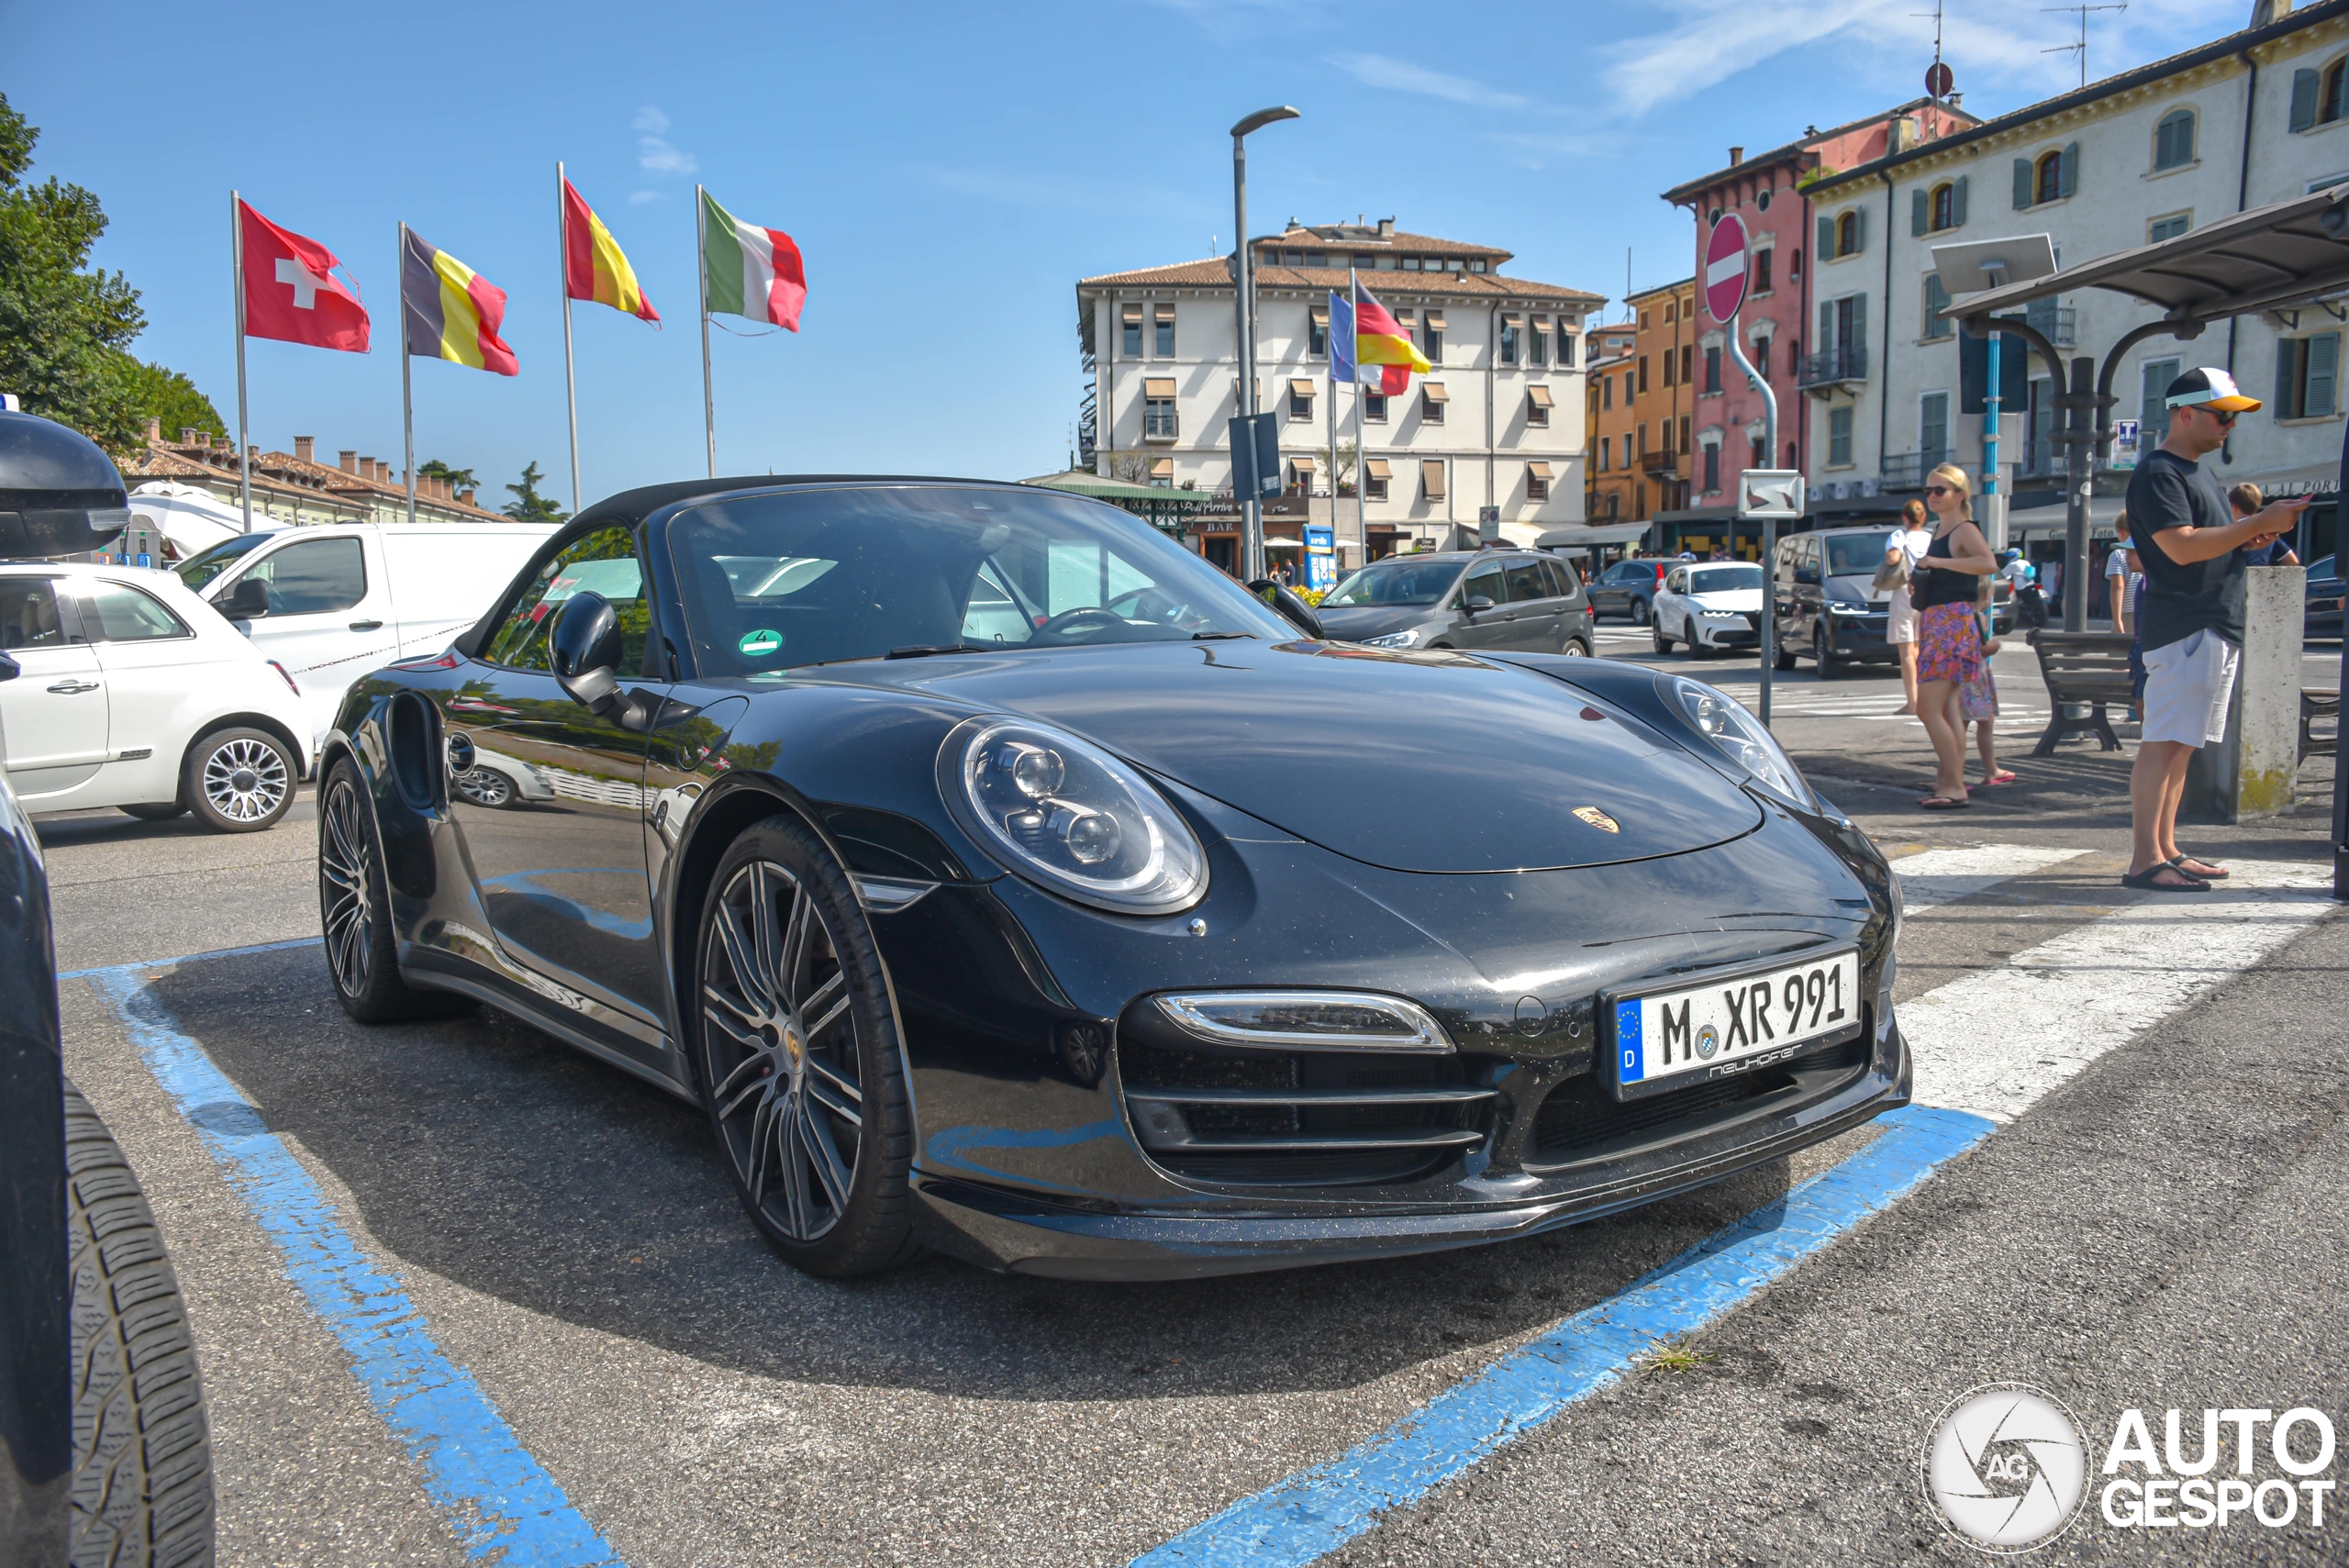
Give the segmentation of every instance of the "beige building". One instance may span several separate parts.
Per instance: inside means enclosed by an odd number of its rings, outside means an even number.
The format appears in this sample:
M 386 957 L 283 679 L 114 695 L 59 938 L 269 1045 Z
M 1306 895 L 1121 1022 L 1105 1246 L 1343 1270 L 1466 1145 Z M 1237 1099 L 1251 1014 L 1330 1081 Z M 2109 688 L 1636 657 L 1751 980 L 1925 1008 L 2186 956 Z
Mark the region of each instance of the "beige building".
M 390 464 L 351 450 L 341 451 L 336 466 L 316 462 L 314 437 L 297 436 L 294 453 L 253 450 L 250 462 L 252 506 L 255 527 L 360 522 L 401 523 L 406 519 L 406 492 Z M 233 441 L 184 428 L 177 441 L 166 441 L 157 421 L 150 419 L 143 450 L 119 465 L 129 488 L 159 480 L 194 486 L 232 507 L 239 506 L 239 467 Z M 473 489 L 455 491 L 436 478 L 419 479 L 416 514 L 417 522 L 507 521 L 504 515 L 477 505 Z
M 1584 520 L 1584 388 L 1581 345 L 1584 323 L 1604 302 L 1600 295 L 1507 275 L 1508 250 L 1399 231 L 1391 218 L 1374 224 L 1297 226 L 1255 239 L 1258 407 L 1279 417 L 1285 484 L 1315 518 L 1334 516 L 1341 568 L 1400 550 L 1442 547 L 1477 530 L 1486 507 L 1497 510 L 1499 535 L 1529 544 L 1545 529 Z M 1228 495 L 1231 484 L 1227 424 L 1237 409 L 1235 311 L 1229 256 L 1081 279 L 1076 291 L 1084 363 L 1094 383 L 1079 461 L 1103 474 Z M 1360 534 L 1355 503 L 1354 387 L 1329 382 L 1329 295 L 1347 290 L 1350 267 L 1407 328 L 1434 368 L 1397 398 L 1367 397 L 1363 406 Z M 1236 563 L 1236 519 L 1210 516 L 1193 524 L 1192 545 L 1229 570 Z M 1268 538 L 1295 533 L 1287 518 L 1267 526 Z M 1330 471 L 1333 439 L 1341 447 L 1336 485 Z

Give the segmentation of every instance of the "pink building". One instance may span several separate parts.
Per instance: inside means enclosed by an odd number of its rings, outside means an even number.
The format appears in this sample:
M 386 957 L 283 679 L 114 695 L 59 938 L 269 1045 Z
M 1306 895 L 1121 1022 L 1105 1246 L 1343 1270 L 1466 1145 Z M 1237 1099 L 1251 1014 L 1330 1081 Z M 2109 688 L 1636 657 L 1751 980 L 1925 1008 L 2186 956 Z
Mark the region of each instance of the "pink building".
M 1815 425 L 1807 387 L 1832 385 L 1839 368 L 1803 352 L 1813 314 L 1806 255 L 1816 248 L 1815 221 L 1804 183 L 1820 172 L 1837 172 L 1978 123 L 1953 96 L 1945 102 L 1923 98 L 1829 130 L 1809 128 L 1800 139 L 1750 159 L 1732 146 L 1727 166 L 1663 193 L 1663 198 L 1694 214 L 1693 267 L 1701 282 L 1705 247 L 1715 225 L 1730 212 L 1742 217 L 1752 240 L 1751 277 L 1739 328 L 1746 355 L 1776 390 L 1779 412 L 1777 450 L 1765 450 L 1765 400 L 1736 371 L 1728 350 L 1728 328 L 1700 305 L 1696 338 L 1681 364 L 1667 367 L 1667 375 L 1687 378 L 1694 410 L 1687 476 L 1688 507 L 1662 515 L 1651 548 L 1704 536 L 1718 543 L 1727 531 L 1739 474 L 1747 468 L 1803 468 Z M 1758 558 L 1759 528 L 1750 528 L 1735 541 L 1740 557 Z

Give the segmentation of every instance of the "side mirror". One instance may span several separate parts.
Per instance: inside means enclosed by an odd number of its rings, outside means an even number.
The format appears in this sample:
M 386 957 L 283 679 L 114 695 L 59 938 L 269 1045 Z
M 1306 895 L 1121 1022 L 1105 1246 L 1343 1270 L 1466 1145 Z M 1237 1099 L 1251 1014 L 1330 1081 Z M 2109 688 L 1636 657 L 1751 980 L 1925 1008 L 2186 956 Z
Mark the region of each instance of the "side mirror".
M 230 619 L 251 619 L 267 616 L 270 612 L 267 584 L 260 578 L 249 575 L 238 581 L 222 606 L 223 613 Z
M 21 673 L 21 665 L 9 655 L 0 651 L 0 683 L 17 678 Z
M 551 660 L 555 679 L 565 694 L 600 717 L 629 729 L 643 729 L 645 714 L 637 700 L 619 690 L 616 673 L 624 647 L 616 610 L 605 596 L 591 590 L 575 593 L 561 606 L 550 639 Z
M 1468 613 L 1473 614 L 1488 611 L 1495 607 L 1495 601 L 1484 595 L 1470 595 L 1465 601 L 1465 607 Z
M 1290 589 L 1270 579 L 1261 579 L 1248 584 L 1251 591 L 1279 614 L 1316 640 L 1328 640 L 1328 635 L 1315 610 Z

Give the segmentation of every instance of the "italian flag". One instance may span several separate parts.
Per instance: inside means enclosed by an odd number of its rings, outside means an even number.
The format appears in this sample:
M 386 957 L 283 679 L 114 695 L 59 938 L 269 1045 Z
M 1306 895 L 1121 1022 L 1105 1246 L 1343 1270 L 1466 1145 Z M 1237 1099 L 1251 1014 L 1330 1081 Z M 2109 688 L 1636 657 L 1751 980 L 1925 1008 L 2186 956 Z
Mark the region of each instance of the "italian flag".
M 801 255 L 792 238 L 782 231 L 761 228 L 734 217 L 705 190 L 700 193 L 703 205 L 705 295 L 704 312 L 732 314 L 796 330 L 807 291 Z

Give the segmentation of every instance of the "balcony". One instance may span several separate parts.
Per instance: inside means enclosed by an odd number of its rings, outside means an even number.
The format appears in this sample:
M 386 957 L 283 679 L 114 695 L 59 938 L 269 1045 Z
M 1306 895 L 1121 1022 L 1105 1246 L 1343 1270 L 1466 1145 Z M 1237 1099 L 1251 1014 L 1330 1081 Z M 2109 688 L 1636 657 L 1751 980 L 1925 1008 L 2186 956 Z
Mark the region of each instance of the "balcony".
M 1801 356 L 1798 366 L 1798 385 L 1823 396 L 1828 389 L 1865 381 L 1867 373 L 1867 351 L 1865 344 L 1849 344 Z
M 1979 462 L 1958 462 L 1953 453 L 1945 450 L 1938 452 L 1913 452 L 1887 454 L 1880 462 L 1877 493 L 1916 493 L 1922 491 L 1925 476 L 1934 468 L 1946 463 L 1954 463 L 1978 490 L 1981 471 Z
M 1678 453 L 1667 450 L 1643 453 L 1639 460 L 1641 473 L 1653 475 L 1676 476 L 1678 472 Z
M 2052 346 L 2067 348 L 2076 345 L 2076 307 L 2057 306 L 2051 299 L 2029 303 L 2023 312 L 2026 324 L 2047 339 Z

